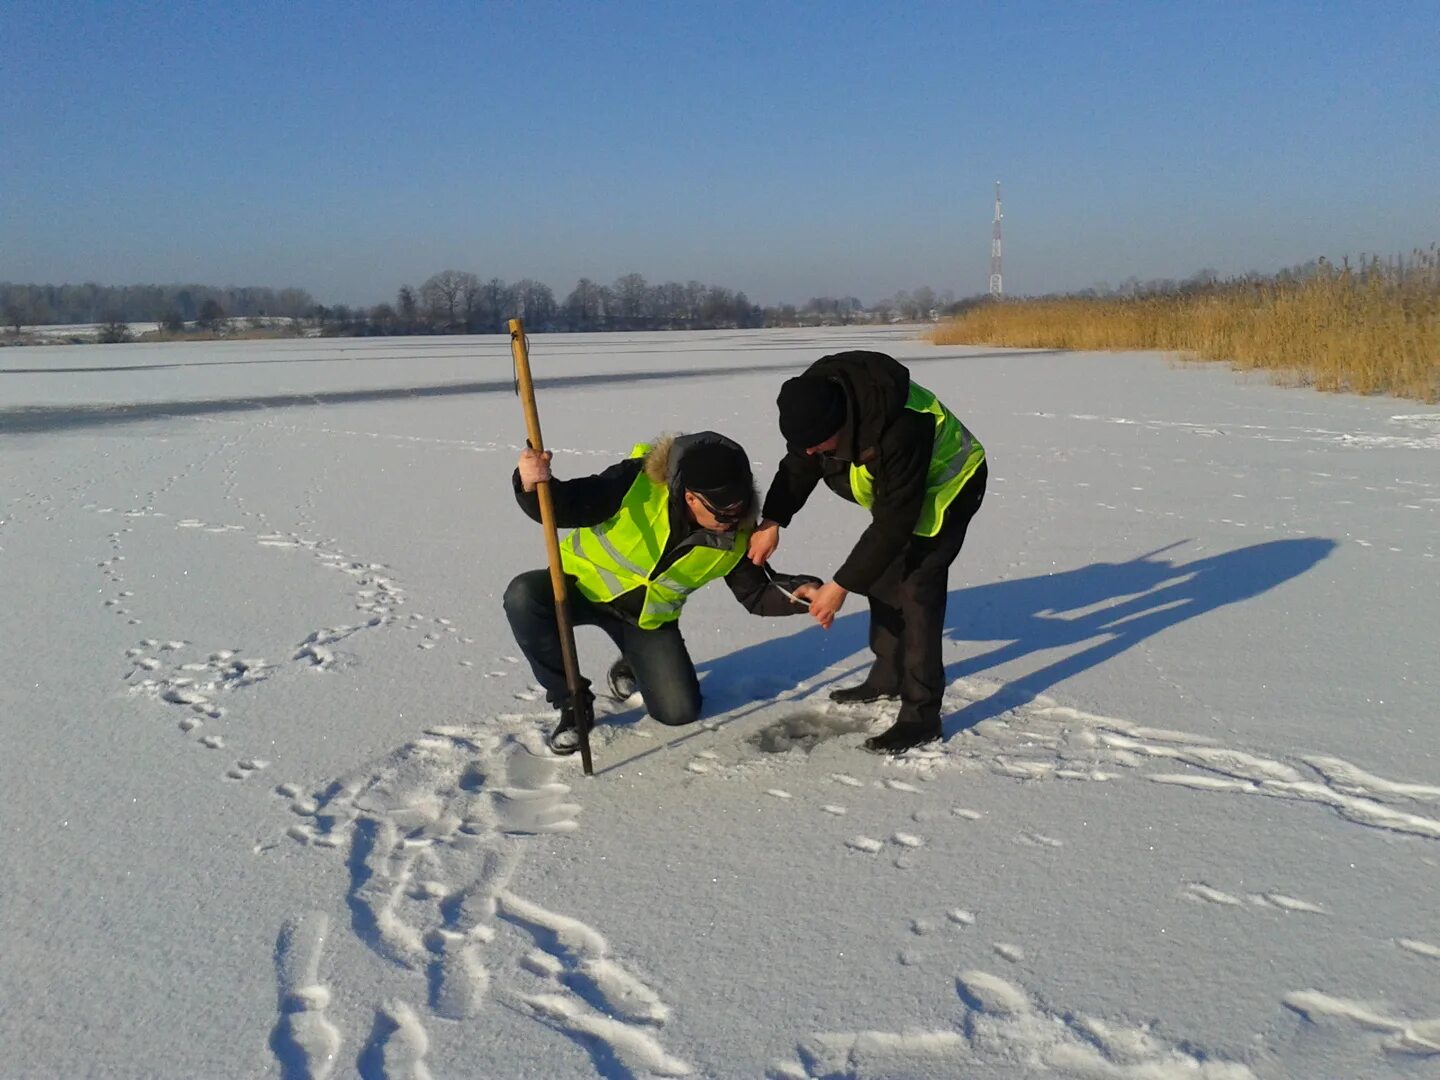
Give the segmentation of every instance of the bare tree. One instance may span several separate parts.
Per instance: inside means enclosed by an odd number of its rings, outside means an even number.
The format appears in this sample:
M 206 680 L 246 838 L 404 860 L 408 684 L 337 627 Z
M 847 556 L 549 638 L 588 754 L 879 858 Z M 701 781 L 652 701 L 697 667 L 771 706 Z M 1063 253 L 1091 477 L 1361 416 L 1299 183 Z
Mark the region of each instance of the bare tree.
M 371 308 L 368 317 L 369 324 L 374 331 L 384 335 L 393 334 L 396 330 L 397 314 L 392 305 L 383 302 Z
M 99 328 L 97 335 L 97 341 L 102 344 L 109 344 L 122 343 L 133 340 L 129 326 L 118 313 L 110 312 Z
M 291 287 L 281 289 L 276 296 L 272 310 L 273 314 L 294 319 L 304 318 L 315 304 L 311 294 L 305 289 Z
M 407 284 L 399 289 L 397 297 L 398 316 L 404 332 L 409 333 L 415 329 L 418 319 L 418 306 L 414 290 Z
M 511 287 L 514 305 L 512 309 L 518 316 L 525 319 L 528 326 L 538 329 L 548 328 L 554 321 L 557 310 L 557 305 L 552 291 L 548 285 L 531 279 L 523 279 Z
M 485 332 L 499 332 L 504 330 L 510 312 L 515 307 L 511 289 L 501 278 L 495 277 L 485 282 L 481 289 L 480 312 L 481 330 Z
M 565 300 L 562 308 L 565 318 L 571 329 L 580 330 L 594 329 L 600 326 L 607 313 L 602 290 L 592 279 L 582 277 Z
M 467 272 L 460 272 L 458 286 L 461 317 L 466 332 L 474 332 L 479 328 L 478 324 L 482 316 L 484 301 L 484 290 L 477 275 Z
M 432 320 L 445 329 L 452 329 L 459 322 L 461 299 L 466 277 L 474 277 L 455 270 L 444 270 L 432 276 L 423 283 L 420 289 L 420 298 Z
M 936 298 L 933 290 L 927 286 L 923 286 L 914 290 L 912 294 L 912 301 L 915 307 L 917 320 L 928 320 L 932 317 L 931 312 L 936 306 Z
M 631 273 L 623 276 L 615 282 L 614 291 L 619 307 L 619 315 L 632 326 L 637 324 L 648 314 L 649 304 L 649 289 L 644 277 L 637 273 Z
M 197 325 L 204 329 L 212 331 L 219 331 L 226 318 L 226 314 L 220 303 L 215 298 L 207 298 L 201 303 L 197 319 Z
M 702 325 L 709 327 L 722 327 L 731 325 L 735 308 L 735 295 L 727 288 L 712 286 L 707 288 L 702 304 L 701 315 Z

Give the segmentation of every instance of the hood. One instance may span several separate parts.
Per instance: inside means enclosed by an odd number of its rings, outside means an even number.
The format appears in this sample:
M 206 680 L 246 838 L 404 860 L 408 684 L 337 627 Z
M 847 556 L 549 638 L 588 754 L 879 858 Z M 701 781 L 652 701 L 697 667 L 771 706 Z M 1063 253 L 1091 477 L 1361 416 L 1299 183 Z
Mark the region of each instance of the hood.
M 903 411 L 909 394 L 910 376 L 908 369 L 888 355 L 870 351 L 856 350 L 827 355 L 810 366 L 804 374 L 829 378 L 840 385 L 847 398 L 847 420 L 841 431 L 834 457 L 843 461 L 862 462 L 872 456 L 884 431 Z

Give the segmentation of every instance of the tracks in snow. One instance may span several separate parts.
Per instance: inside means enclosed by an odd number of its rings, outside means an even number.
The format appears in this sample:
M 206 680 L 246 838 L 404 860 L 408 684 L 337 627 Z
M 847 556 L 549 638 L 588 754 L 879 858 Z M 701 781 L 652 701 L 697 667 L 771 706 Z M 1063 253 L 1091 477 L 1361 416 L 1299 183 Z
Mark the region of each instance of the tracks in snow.
M 385 966 L 412 972 L 425 1009 L 440 1020 L 471 1021 L 491 1001 L 549 1026 L 579 1043 L 607 1076 L 688 1076 L 691 1066 L 665 1048 L 660 1035 L 672 1012 L 654 986 L 614 955 L 602 933 L 580 920 L 549 910 L 512 889 L 515 870 L 536 837 L 573 832 L 580 807 L 569 800 L 570 787 L 557 779 L 561 763 L 549 755 L 529 721 L 519 717 L 482 727 L 437 727 L 378 762 L 331 782 L 315 798 L 294 804 L 307 822 L 288 831 L 292 841 L 344 851 L 351 884 L 346 897 L 352 934 Z M 401 1034 L 411 1062 L 426 1044 L 419 1009 L 395 999 L 379 1008 L 389 1019 L 376 1021 L 376 1032 L 385 1032 L 385 1047 L 369 1046 L 360 1059 L 365 1075 L 392 1077 L 385 1050 Z

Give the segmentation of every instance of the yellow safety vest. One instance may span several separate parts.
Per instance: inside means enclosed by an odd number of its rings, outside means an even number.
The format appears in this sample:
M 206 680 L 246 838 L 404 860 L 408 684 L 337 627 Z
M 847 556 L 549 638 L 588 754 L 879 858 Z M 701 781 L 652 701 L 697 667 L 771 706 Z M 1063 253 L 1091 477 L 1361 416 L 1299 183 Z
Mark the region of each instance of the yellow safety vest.
M 688 595 L 710 581 L 728 574 L 746 554 L 751 528 L 737 528 L 732 546 L 723 549 L 703 546 L 691 547 L 659 574 L 652 577 L 670 534 L 669 490 L 651 480 L 642 467 L 613 517 L 600 524 L 576 529 L 560 542 L 563 571 L 575 577 L 581 593 L 594 602 L 607 603 L 640 586 L 646 589 L 639 627 L 650 630 L 678 619 Z M 636 444 L 630 458 L 644 457 L 651 448 L 645 444 Z
M 929 391 L 911 381 L 905 408 L 931 414 L 937 419 L 931 460 L 928 468 L 925 500 L 912 534 L 930 538 L 938 533 L 943 523 L 945 511 L 985 459 L 984 448 L 955 416 Z M 849 475 L 852 493 L 860 506 L 868 509 L 874 505 L 874 478 L 868 467 L 852 463 Z

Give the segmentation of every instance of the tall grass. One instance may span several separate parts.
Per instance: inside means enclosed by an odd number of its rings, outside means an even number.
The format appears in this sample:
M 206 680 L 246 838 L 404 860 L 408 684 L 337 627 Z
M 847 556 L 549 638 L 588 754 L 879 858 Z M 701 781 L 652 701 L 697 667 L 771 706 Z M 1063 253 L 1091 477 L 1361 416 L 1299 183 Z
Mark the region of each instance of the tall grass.
M 1161 349 L 1196 359 L 1228 361 L 1241 368 L 1270 368 L 1278 381 L 1336 391 L 1391 394 L 1433 403 L 1440 400 L 1440 250 L 1433 246 L 1395 264 L 1364 258 L 1355 266 L 1320 261 L 1314 268 L 1263 279 L 1249 278 L 1131 298 L 1066 297 L 986 303 L 935 329 L 935 343 L 1078 349 Z

